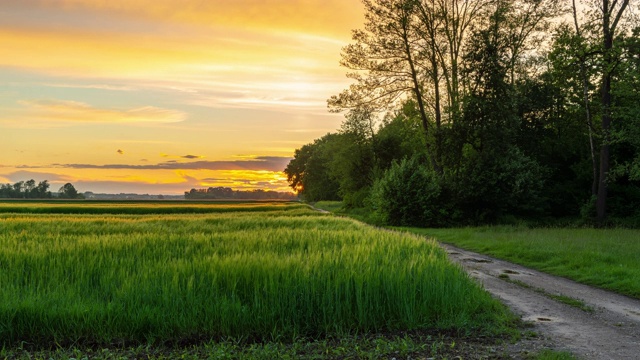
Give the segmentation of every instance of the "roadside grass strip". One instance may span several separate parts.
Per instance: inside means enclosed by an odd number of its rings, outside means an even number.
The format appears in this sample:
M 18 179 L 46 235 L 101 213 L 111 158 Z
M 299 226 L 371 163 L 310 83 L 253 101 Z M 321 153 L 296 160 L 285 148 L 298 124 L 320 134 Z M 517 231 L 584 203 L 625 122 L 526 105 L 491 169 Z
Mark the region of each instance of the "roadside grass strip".
M 514 317 L 465 273 L 462 268 L 449 262 L 446 253 L 436 243 L 417 236 L 379 230 L 349 219 L 320 214 L 297 204 L 259 210 L 243 205 L 243 211 L 237 211 L 237 205 L 207 205 L 218 209 L 201 213 L 138 215 L 120 211 L 113 214 L 55 214 L 5 213 L 0 215 L 0 340 L 4 346 L 15 346 L 24 342 L 40 347 L 97 344 L 157 344 L 231 338 L 255 341 L 292 341 L 301 337 L 319 338 L 352 334 L 421 329 L 440 330 L 459 334 L 478 333 L 494 334 L 502 332 Z
M 507 274 L 501 274 L 497 277 L 510 283 L 517 285 L 523 288 L 529 289 L 549 298 L 592 314 L 595 310 L 594 308 L 588 305 L 584 301 L 575 298 L 560 294 L 553 294 L 548 292 L 541 288 L 533 287 L 526 283 L 520 280 L 515 279 L 511 279 Z
M 439 229 L 424 229 L 412 228 L 402 229 L 412 233 L 424 235 L 468 250 L 486 254 L 555 275 L 569 278 L 575 281 L 609 290 L 640 299 L 640 231 L 635 229 L 545 228 L 534 228 L 503 226 L 487 227 Z

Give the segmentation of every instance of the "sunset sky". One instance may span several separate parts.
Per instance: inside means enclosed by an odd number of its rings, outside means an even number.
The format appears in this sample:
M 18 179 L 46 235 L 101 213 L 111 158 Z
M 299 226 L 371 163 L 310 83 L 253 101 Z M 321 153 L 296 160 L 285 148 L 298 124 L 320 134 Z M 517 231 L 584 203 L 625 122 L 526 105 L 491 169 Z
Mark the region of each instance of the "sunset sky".
M 81 192 L 180 194 L 192 188 L 223 186 L 241 189 L 289 190 L 283 170 L 297 148 L 338 127 L 344 116 L 327 112 L 325 100 L 349 85 L 345 69 L 339 66 L 340 49 L 350 41 L 351 30 L 363 26 L 363 9 L 358 0 L 1 0 L 0 19 L 0 183 L 14 183 L 21 180 L 49 180 L 53 192 L 69 181 Z

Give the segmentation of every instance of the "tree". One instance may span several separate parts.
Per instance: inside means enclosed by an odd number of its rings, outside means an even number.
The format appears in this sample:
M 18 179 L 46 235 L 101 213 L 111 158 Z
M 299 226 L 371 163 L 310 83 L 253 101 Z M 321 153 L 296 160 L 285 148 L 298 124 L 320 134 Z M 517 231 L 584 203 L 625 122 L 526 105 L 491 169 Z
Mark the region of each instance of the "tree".
M 36 196 L 37 194 L 33 192 L 36 188 L 36 185 L 35 180 L 31 179 L 24 183 L 24 187 L 23 188 L 24 192 L 24 196 L 25 198 L 29 198 L 38 197 Z
M 71 183 L 66 183 L 60 188 L 58 192 L 59 194 L 58 198 L 69 199 L 76 199 L 81 197 L 75 188 Z
M 295 150 L 294 157 L 289 163 L 284 171 L 287 176 L 287 180 L 292 188 L 305 200 L 313 202 L 321 200 L 337 200 L 341 199 L 339 193 L 340 184 L 335 178 L 331 176 L 330 167 L 332 155 L 328 150 L 329 145 L 340 135 L 334 134 L 328 134 L 319 139 L 316 139 L 313 143 L 307 144 Z
M 35 189 L 34 190 L 35 196 L 33 197 L 42 198 L 51 198 L 51 192 L 47 189 L 49 189 L 50 185 L 47 180 L 42 180 L 44 181 L 39 182 Z
M 425 138 L 429 137 L 429 123 L 424 94 L 425 75 L 422 64 L 424 60 L 420 55 L 420 48 L 415 45 L 421 40 L 415 30 L 418 21 L 415 0 L 364 0 L 366 22 L 364 30 L 354 30 L 353 35 L 354 44 L 349 45 L 343 49 L 341 65 L 352 71 L 347 76 L 355 81 L 349 88 L 336 96 L 332 96 L 328 101 L 330 108 L 336 111 L 354 108 L 367 108 L 386 111 L 401 104 L 409 96 L 415 99 L 419 113 Z M 427 152 L 433 168 L 439 168 L 437 160 L 431 152 L 430 142 L 426 142 Z
M 615 168 L 613 170 L 618 176 L 623 175 L 627 175 L 631 181 L 640 181 L 640 103 L 638 96 L 640 93 L 640 26 L 633 29 L 632 35 L 622 39 L 621 45 L 623 60 L 619 67 L 618 86 L 615 92 L 616 100 L 614 109 L 624 120 L 616 133 L 618 141 L 622 140 L 633 150 L 628 152 L 628 156 L 617 159 Z
M 395 162 L 411 158 L 425 149 L 424 143 L 425 139 L 421 135 L 420 128 L 421 126 L 418 112 L 415 101 L 409 100 L 403 104 L 402 108 L 388 115 L 383 121 L 377 133 L 373 144 L 376 163 L 375 166 L 376 171 L 381 172 L 387 170 Z
M 11 197 L 19 198 L 23 197 L 24 181 L 20 181 L 13 184 L 13 196 Z
M 339 194 L 346 207 L 362 207 L 373 182 L 376 162 L 375 145 L 376 141 L 375 116 L 371 110 L 366 108 L 356 108 L 350 110 L 345 116 L 340 133 L 331 142 L 326 145 L 328 152 L 332 154 L 329 164 L 329 175 L 339 183 Z
M 580 75 L 582 83 L 582 91 L 586 124 L 588 129 L 593 178 L 591 189 L 592 197 L 597 196 L 598 188 L 598 163 L 596 157 L 594 134 L 594 128 L 589 100 L 590 86 L 588 67 L 588 63 L 591 50 L 585 46 L 583 32 L 579 24 L 577 8 L 575 0 L 572 0 L 572 11 L 574 23 L 576 41 L 578 42 L 576 58 L 580 68 Z
M 612 101 L 611 90 L 613 73 L 619 60 L 617 46 L 614 47 L 614 39 L 617 34 L 618 26 L 626 9 L 629 4 L 629 0 L 622 0 L 618 5 L 618 0 L 611 2 L 608 0 L 602 0 L 601 14 L 602 16 L 602 49 L 603 54 L 602 73 L 602 103 L 601 128 L 603 138 L 600 149 L 600 165 L 598 190 L 596 204 L 597 222 L 603 224 L 606 214 L 606 204 L 608 193 L 608 178 L 610 167 L 610 148 L 612 115 L 611 110 Z
M 464 100 L 464 114 L 461 122 L 455 125 L 460 129 L 458 133 L 476 152 L 503 152 L 505 147 L 515 143 L 519 120 L 516 113 L 515 102 L 515 90 L 508 80 L 510 62 L 509 49 L 509 37 L 504 31 L 508 22 L 507 16 L 510 8 L 506 6 L 497 6 L 485 26 L 474 31 L 468 44 L 464 59 L 467 66 L 465 72 L 469 85 L 469 93 Z
M 458 158 L 453 161 L 456 165 L 447 172 L 448 180 L 443 182 L 453 195 L 450 200 L 466 218 L 481 221 L 494 220 L 506 214 L 524 214 L 539 210 L 539 200 L 545 173 L 536 161 L 522 153 L 517 142 L 522 120 L 518 115 L 518 98 L 516 88 L 509 78 L 512 64 L 509 27 L 511 7 L 507 4 L 499 3 L 482 27 L 474 29 L 468 42 L 464 59 L 466 66 L 465 73 L 469 86 L 469 94 L 464 97 L 463 117 L 454 126 L 454 140 L 458 145 L 454 148 Z

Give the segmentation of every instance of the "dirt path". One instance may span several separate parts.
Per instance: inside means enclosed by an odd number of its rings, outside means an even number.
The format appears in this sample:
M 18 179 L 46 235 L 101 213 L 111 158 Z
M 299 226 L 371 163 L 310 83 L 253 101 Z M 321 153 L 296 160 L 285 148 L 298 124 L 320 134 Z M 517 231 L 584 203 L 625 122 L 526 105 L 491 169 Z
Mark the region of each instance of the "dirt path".
M 499 298 L 525 320 L 533 322 L 535 330 L 558 349 L 566 350 L 583 359 L 640 359 L 640 300 L 634 299 L 584 285 L 562 278 L 546 274 L 517 265 L 454 247 L 446 244 L 441 244 L 448 252 L 451 259 L 461 264 L 472 276 L 480 281 L 490 293 Z M 557 300 L 558 295 L 580 300 L 590 309 L 584 310 Z

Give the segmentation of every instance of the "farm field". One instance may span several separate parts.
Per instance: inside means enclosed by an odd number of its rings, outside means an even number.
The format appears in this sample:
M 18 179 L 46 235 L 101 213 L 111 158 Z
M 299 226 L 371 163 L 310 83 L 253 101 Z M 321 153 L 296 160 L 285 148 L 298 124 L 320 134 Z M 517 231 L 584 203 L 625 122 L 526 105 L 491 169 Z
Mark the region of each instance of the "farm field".
M 444 251 L 433 242 L 414 235 L 379 230 L 349 219 L 322 214 L 298 203 L 103 203 L 6 203 L 0 204 L 0 337 L 3 347 L 11 348 L 26 343 L 35 348 L 124 344 L 160 344 L 197 343 L 220 339 L 254 342 L 284 341 L 290 343 L 302 338 L 318 340 L 364 334 L 422 330 L 462 334 L 503 334 L 514 316 L 467 276 L 461 268 L 450 263 Z
M 402 229 L 411 233 L 423 235 L 469 250 L 486 254 L 552 274 L 568 278 L 586 284 L 602 288 L 640 299 L 640 231 L 635 229 L 548 228 L 532 228 L 508 226 L 494 226 L 490 227 L 439 229 L 424 229 L 412 228 Z

